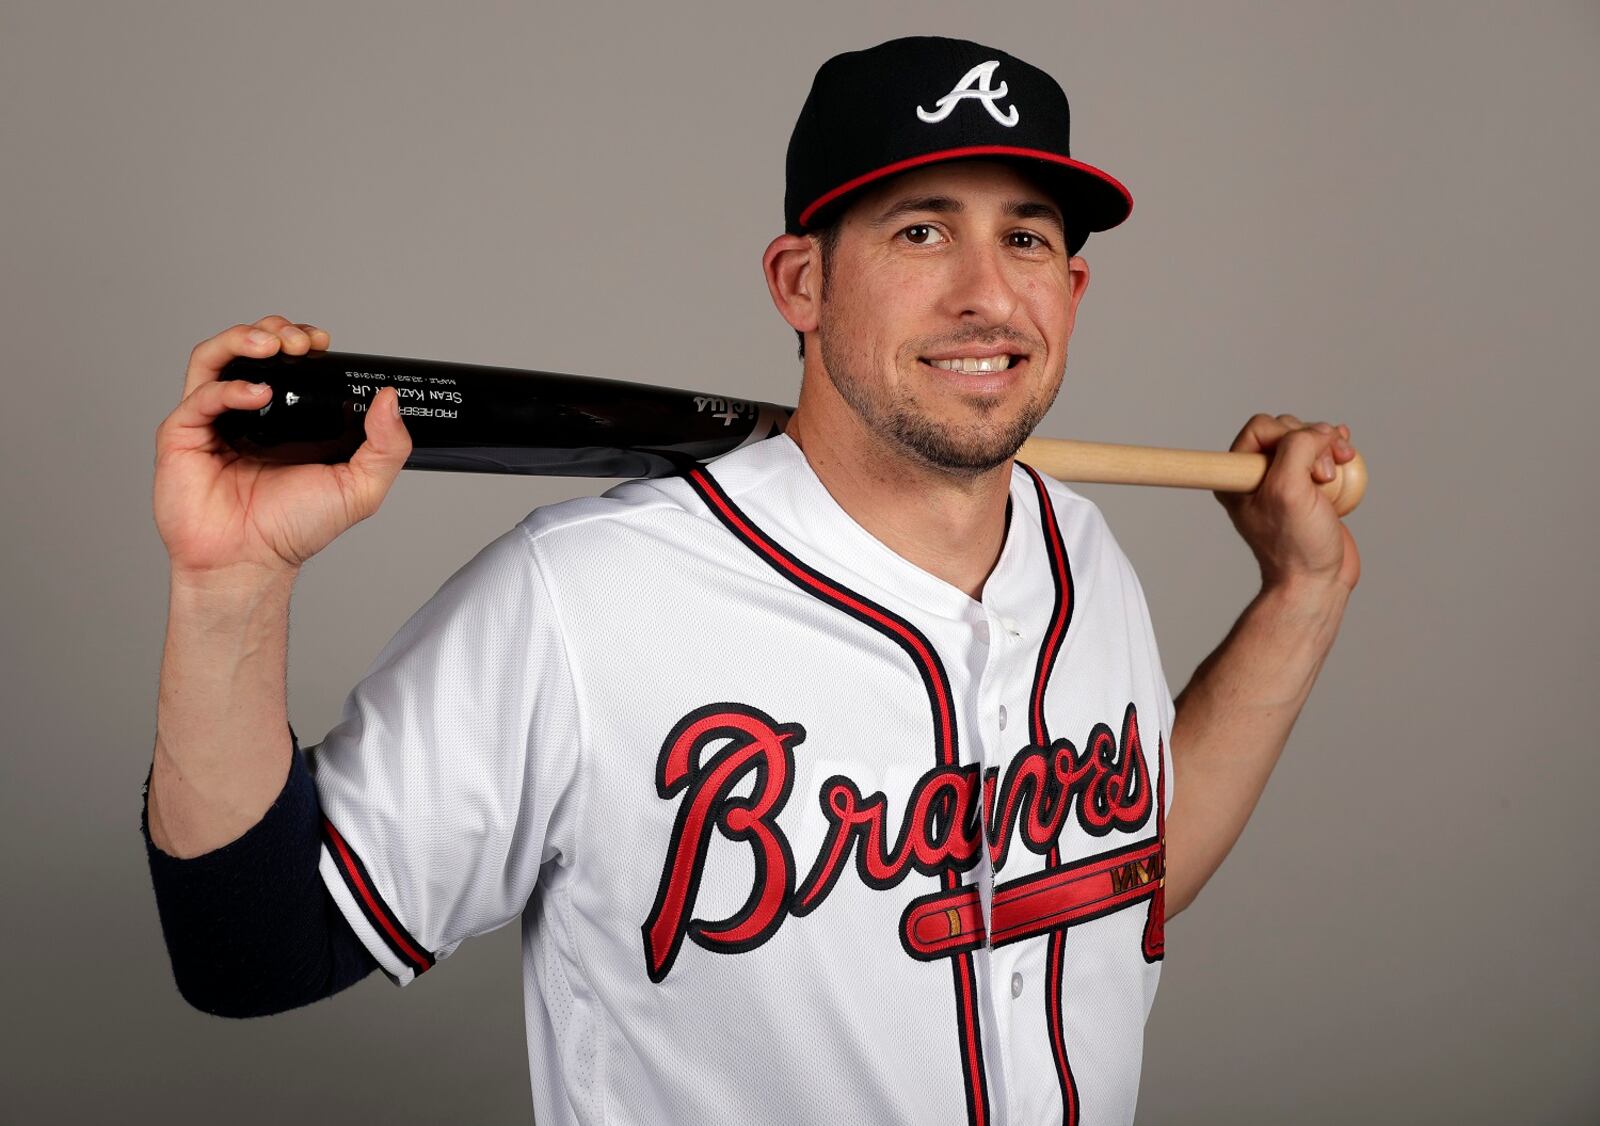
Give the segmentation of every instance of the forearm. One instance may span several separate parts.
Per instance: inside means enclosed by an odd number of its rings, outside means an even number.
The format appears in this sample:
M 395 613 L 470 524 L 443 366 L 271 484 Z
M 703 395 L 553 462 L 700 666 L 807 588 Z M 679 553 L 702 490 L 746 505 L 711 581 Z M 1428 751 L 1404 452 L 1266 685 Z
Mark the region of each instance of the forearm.
M 254 574 L 199 580 L 173 575 L 157 712 L 157 735 L 142 827 L 158 908 L 178 990 L 195 1007 L 217 1015 L 250 1016 L 282 1011 L 332 994 L 367 975 L 376 965 L 340 914 L 318 875 L 321 815 L 315 787 L 288 725 L 285 682 L 291 577 Z
M 149 832 L 154 845 L 174 857 L 192 858 L 233 841 L 258 822 L 283 789 L 290 761 L 285 679 L 289 606 L 293 576 L 253 574 L 196 578 L 172 576 L 168 623 L 158 695 L 155 745 L 149 795 Z
M 1350 591 L 1333 583 L 1264 588 L 1244 611 L 1225 640 L 1202 663 L 1177 699 L 1172 739 L 1175 785 L 1171 816 L 1167 817 L 1166 910 L 1169 918 L 1188 906 L 1225 859 L 1250 817 L 1336 637 Z

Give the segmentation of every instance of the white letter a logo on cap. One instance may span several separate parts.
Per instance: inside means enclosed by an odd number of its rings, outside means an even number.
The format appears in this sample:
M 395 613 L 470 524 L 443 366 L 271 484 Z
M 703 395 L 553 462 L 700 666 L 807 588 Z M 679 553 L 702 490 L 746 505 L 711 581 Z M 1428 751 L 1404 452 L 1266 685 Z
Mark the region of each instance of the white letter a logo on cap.
M 975 98 L 981 100 L 992 117 L 1002 126 L 1011 127 L 1018 123 L 1019 111 L 1014 104 L 1004 115 L 997 106 L 997 100 L 1007 95 L 1008 87 L 1003 80 L 997 88 L 992 87 L 993 74 L 1000 61 L 991 59 L 970 69 L 950 92 L 937 100 L 935 111 L 931 112 L 917 106 L 918 117 L 926 123 L 937 123 L 949 116 L 957 104 L 964 99 Z

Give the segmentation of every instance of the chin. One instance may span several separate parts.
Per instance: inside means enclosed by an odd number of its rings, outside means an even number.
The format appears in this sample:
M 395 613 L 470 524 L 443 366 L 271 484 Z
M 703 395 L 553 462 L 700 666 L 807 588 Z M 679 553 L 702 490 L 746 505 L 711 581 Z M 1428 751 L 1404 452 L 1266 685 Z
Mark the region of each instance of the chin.
M 1003 424 L 993 420 L 965 427 L 941 424 L 922 416 L 900 415 L 894 421 L 890 435 L 900 447 L 928 466 L 949 472 L 974 475 L 998 468 L 1014 457 L 1038 421 L 1030 416 L 1014 418 Z

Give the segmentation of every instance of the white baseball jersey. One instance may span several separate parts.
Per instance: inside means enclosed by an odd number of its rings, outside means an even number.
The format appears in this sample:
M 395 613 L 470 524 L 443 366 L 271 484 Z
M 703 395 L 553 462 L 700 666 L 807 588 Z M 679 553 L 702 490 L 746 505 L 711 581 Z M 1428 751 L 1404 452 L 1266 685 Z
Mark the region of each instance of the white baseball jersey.
M 313 759 L 326 821 L 321 874 L 351 924 L 389 976 L 403 986 L 472 936 L 521 918 L 528 1058 L 538 1124 L 1131 1123 L 1135 1112 L 1143 1036 L 1163 957 L 1163 828 L 1172 782 L 1172 707 L 1140 583 L 1095 505 L 1061 484 L 1015 466 L 1004 549 L 978 601 L 892 552 L 840 509 L 792 439 L 779 435 L 682 477 L 639 481 L 535 511 L 463 566 L 398 632 L 351 695 Z

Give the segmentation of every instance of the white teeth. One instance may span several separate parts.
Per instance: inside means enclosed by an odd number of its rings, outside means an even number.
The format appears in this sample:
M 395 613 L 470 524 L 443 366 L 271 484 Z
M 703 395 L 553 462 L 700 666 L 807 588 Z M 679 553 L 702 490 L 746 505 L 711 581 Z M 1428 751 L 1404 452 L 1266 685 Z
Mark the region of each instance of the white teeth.
M 929 365 L 949 370 L 973 373 L 1006 370 L 1011 364 L 1012 357 L 1008 355 L 1000 355 L 991 357 L 968 357 L 945 360 L 928 360 Z

